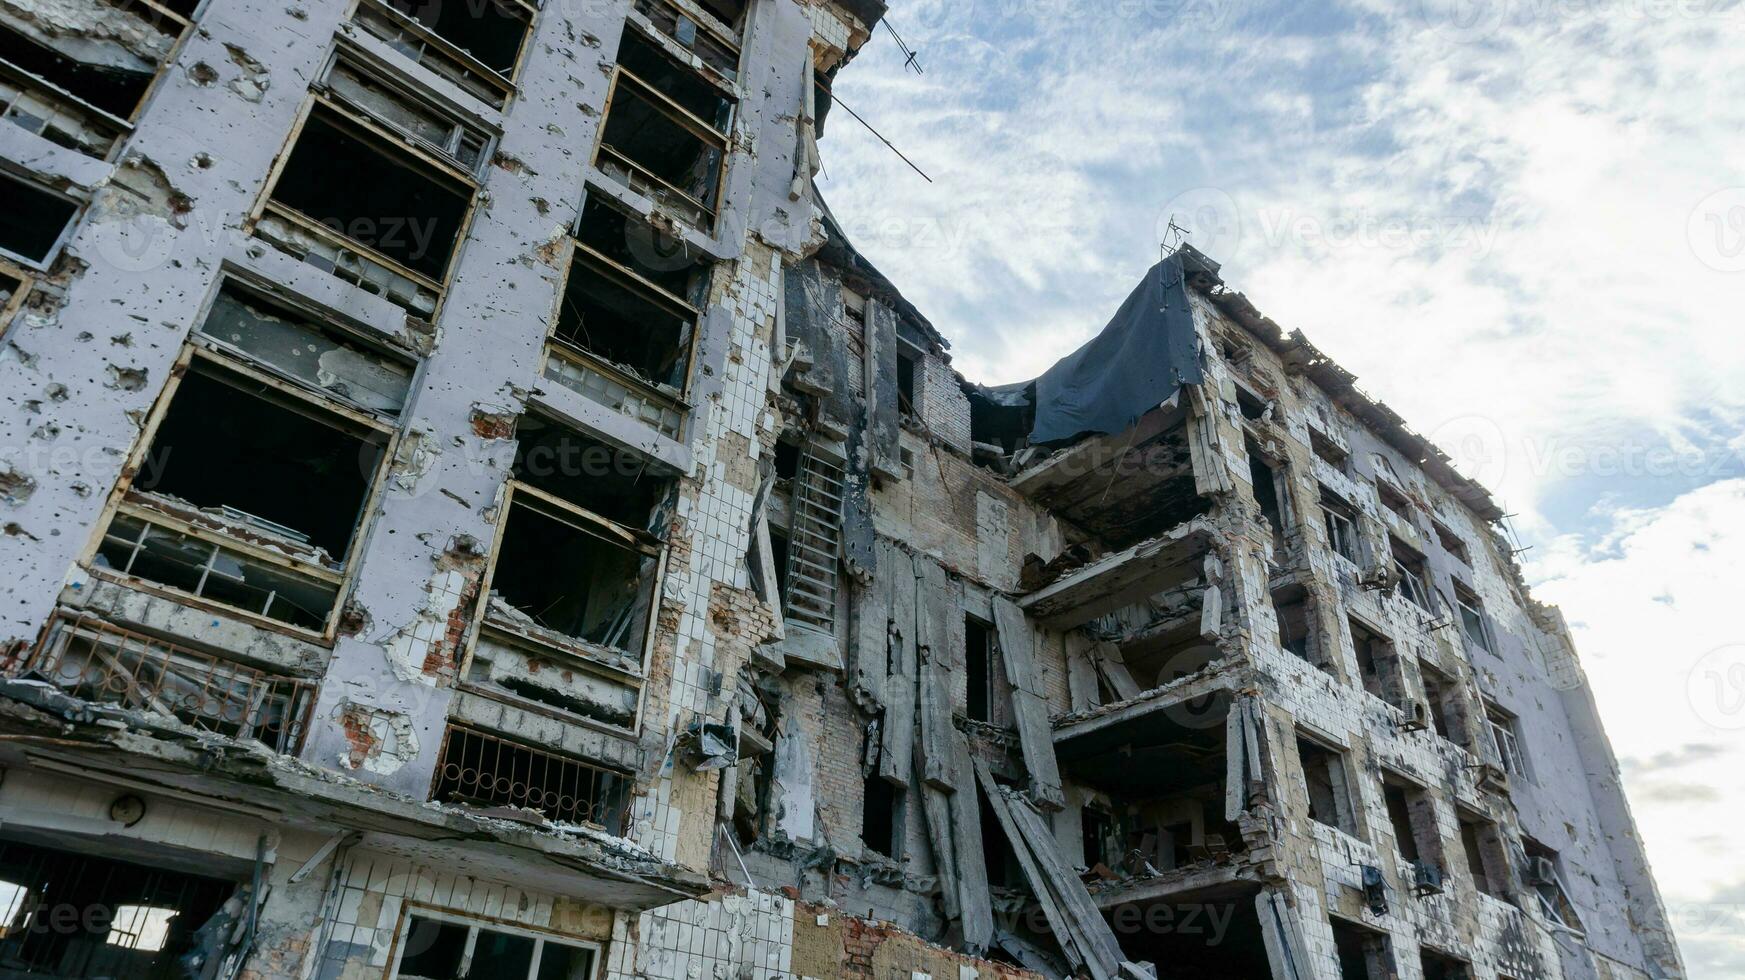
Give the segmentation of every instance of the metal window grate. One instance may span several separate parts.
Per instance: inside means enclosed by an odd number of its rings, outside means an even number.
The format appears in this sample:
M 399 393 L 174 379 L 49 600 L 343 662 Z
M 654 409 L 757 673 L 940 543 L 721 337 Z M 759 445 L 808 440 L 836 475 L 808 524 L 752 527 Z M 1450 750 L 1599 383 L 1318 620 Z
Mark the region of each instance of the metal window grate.
M 835 626 L 844 468 L 806 447 L 793 482 L 786 578 L 785 615 L 790 619 L 833 634 Z
M 0 672 L 9 677 L 39 678 L 87 701 L 166 713 L 194 727 L 235 738 L 254 738 L 280 753 L 295 753 L 300 746 L 319 688 L 315 682 L 263 671 L 129 631 L 93 618 L 62 616 L 23 659 L 0 663 Z
M 433 796 L 437 801 L 533 809 L 555 822 L 596 824 L 615 834 L 623 833 L 630 777 L 571 758 L 540 750 L 463 726 L 450 725 L 445 735 Z

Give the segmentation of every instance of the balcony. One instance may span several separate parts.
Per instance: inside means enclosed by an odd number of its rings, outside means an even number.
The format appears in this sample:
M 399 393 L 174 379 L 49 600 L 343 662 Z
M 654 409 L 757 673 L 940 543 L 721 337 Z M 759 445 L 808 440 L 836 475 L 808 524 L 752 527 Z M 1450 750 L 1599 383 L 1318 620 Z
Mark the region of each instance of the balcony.
M 1125 548 L 1208 512 L 1211 502 L 1198 494 L 1189 426 L 1182 409 L 1151 412 L 1127 432 L 1088 438 L 1019 474 L 1011 483 L 1014 489 L 1115 548 Z
M 1074 627 L 1137 602 L 1177 585 L 1201 572 L 1201 561 L 1212 548 L 1219 532 L 1203 518 L 1195 518 L 1160 535 L 1094 561 L 1021 598 L 1017 605 L 1041 624 L 1058 630 Z
M 283 755 L 298 752 L 316 700 L 318 685 L 311 681 L 257 669 L 87 618 L 64 616 L 53 623 L 41 642 L 18 659 L 0 665 L 0 673 L 9 678 L 45 681 L 88 702 L 168 715 L 194 728 L 231 738 L 254 740 Z

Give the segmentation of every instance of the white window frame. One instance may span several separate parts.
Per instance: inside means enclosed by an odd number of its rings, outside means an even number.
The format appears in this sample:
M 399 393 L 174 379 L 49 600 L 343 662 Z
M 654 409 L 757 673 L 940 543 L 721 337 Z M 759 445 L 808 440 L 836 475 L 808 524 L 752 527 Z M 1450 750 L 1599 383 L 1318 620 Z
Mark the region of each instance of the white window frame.
M 398 978 L 405 949 L 405 941 L 414 917 L 468 927 L 467 943 L 461 961 L 461 976 L 466 976 L 480 930 L 484 930 L 533 939 L 535 944 L 526 980 L 534 980 L 538 974 L 544 948 L 547 943 L 587 950 L 591 955 L 589 977 L 599 977 L 604 958 L 602 946 L 598 943 L 571 937 L 562 934 L 487 918 L 461 915 L 421 905 L 408 904 L 404 910 L 395 935 L 393 960 L 389 977 Z M 488 980 L 512 980 L 512 978 L 492 977 Z
M 1461 588 L 1456 588 L 1453 593 L 1456 608 L 1461 620 L 1461 630 L 1467 640 L 1486 652 L 1494 652 L 1482 605 L 1476 598 L 1469 600 Z M 1476 625 L 1476 636 L 1474 631 Z
M 1358 559 L 1358 536 L 1354 518 L 1333 508 L 1322 505 L 1331 550 L 1337 555 L 1352 563 L 1356 563 Z

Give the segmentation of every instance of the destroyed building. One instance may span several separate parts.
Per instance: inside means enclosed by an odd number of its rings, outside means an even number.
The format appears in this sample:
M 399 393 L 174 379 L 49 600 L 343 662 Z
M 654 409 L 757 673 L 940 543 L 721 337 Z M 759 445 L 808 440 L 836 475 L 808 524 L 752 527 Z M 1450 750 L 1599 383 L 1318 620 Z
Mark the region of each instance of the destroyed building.
M 1684 974 L 1590 694 L 1560 615 L 1527 595 L 1493 499 L 1298 333 L 1286 333 L 1223 283 L 1215 261 L 1185 246 L 1151 269 L 1098 337 L 1030 384 L 978 387 L 952 370 L 946 338 L 854 248 L 812 184 L 834 79 L 884 15 L 880 0 L 501 0 L 421 4 L 398 0 L 0 0 L 0 743 L 0 971 L 10 976 L 348 978 L 906 977 L 1659 978 Z

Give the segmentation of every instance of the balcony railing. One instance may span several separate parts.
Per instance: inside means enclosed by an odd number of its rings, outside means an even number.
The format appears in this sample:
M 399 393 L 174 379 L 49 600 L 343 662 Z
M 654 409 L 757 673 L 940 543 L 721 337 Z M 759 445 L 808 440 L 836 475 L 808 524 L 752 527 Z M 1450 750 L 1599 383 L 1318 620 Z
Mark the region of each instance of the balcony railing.
M 289 754 L 298 751 L 315 703 L 318 686 L 315 682 L 260 670 L 130 631 L 91 618 L 63 616 L 55 621 L 38 646 L 16 659 L 0 664 L 0 672 L 8 677 L 44 680 L 85 701 L 168 714 L 193 727 L 229 737 L 255 739 L 277 752 Z
M 597 825 L 616 835 L 624 830 L 629 776 L 469 728 L 450 724 L 444 739 L 432 795 L 437 801 L 531 809 L 558 823 Z

